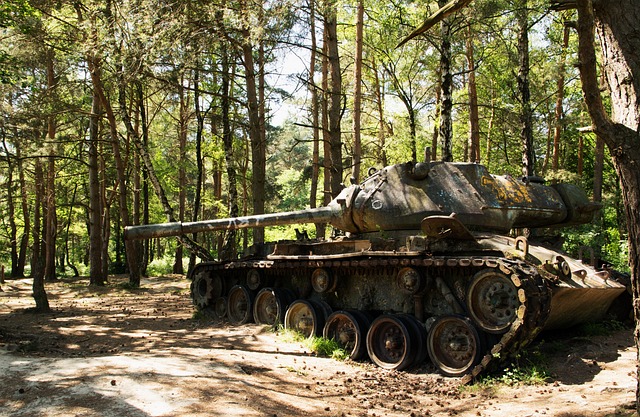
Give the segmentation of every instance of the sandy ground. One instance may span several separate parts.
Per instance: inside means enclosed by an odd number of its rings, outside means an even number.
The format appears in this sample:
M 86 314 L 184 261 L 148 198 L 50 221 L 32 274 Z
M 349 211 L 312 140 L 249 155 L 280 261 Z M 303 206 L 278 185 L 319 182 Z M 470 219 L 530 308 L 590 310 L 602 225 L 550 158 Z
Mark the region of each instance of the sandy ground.
M 140 290 L 126 290 L 120 284 L 123 278 L 113 278 L 107 288 L 89 288 L 83 278 L 46 284 L 53 313 L 44 315 L 26 314 L 25 309 L 33 306 L 29 280 L 12 280 L 3 284 L 0 298 L 0 416 L 17 416 L 334 416 L 633 416 L 636 381 L 636 353 L 631 330 L 617 330 L 605 336 L 543 335 L 540 347 L 548 359 L 551 377 L 546 384 L 534 386 L 509 386 L 503 385 L 460 387 L 458 379 L 440 377 L 429 364 L 410 372 L 386 372 L 367 363 L 344 362 L 313 356 L 302 344 L 291 342 L 261 326 L 251 325 L 232 327 L 203 318 L 195 318 L 188 294 L 188 281 L 179 275 L 145 279 Z

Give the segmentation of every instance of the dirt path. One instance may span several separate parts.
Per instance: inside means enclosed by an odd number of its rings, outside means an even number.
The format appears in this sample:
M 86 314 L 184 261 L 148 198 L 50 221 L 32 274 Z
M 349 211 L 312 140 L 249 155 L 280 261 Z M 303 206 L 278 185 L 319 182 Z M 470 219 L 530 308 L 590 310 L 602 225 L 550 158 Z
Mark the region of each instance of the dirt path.
M 145 279 L 140 290 L 128 291 L 115 284 L 103 289 L 88 288 L 86 280 L 69 280 L 48 285 L 47 290 L 54 313 L 47 315 L 24 314 L 24 309 L 33 305 L 29 280 L 7 281 L 0 297 L 0 415 L 21 416 L 384 416 L 631 416 L 635 394 L 636 354 L 630 330 L 617 331 L 604 337 L 567 337 L 542 345 L 550 364 L 553 380 L 541 386 L 474 388 L 459 389 L 457 378 L 441 378 L 428 364 L 419 370 L 403 373 L 384 371 L 367 363 L 342 362 L 313 356 L 300 344 L 290 342 L 260 326 L 230 327 L 203 319 L 195 319 L 188 295 L 188 282 L 180 276 Z

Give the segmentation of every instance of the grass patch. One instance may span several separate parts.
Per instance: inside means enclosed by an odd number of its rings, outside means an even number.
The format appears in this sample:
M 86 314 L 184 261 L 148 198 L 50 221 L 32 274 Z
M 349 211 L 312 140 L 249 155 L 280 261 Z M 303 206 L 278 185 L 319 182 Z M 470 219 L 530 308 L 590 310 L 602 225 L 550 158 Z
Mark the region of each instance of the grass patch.
M 318 356 L 329 357 L 338 360 L 346 360 L 350 355 L 334 340 L 321 337 L 312 337 L 308 338 L 299 332 L 291 329 L 285 329 L 280 326 L 274 329 L 278 333 L 280 338 L 285 342 L 292 343 L 300 343 L 311 352 Z
M 510 361 L 506 362 L 500 370 L 480 377 L 477 383 L 469 387 L 479 391 L 486 391 L 493 386 L 493 390 L 498 386 L 541 385 L 547 383 L 550 379 L 550 374 L 548 370 L 548 361 L 546 357 L 542 352 L 541 348 L 544 343 L 544 341 L 519 353 Z

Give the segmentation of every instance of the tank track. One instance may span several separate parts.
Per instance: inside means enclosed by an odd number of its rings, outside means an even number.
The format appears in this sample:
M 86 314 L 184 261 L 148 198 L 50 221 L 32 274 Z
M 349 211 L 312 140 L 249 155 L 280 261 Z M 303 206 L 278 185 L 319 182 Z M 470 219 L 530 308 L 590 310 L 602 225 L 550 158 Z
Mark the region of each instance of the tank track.
M 193 295 L 193 277 L 200 273 L 232 273 L 238 276 L 237 271 L 256 269 L 261 270 L 269 270 L 276 274 L 294 270 L 311 270 L 318 268 L 364 273 L 382 268 L 393 271 L 403 267 L 423 268 L 431 274 L 436 274 L 441 271 L 459 268 L 477 270 L 484 268 L 494 269 L 508 276 L 517 290 L 518 305 L 516 317 L 505 332 L 497 335 L 488 335 L 491 342 L 490 347 L 477 364 L 461 377 L 461 384 L 468 384 L 482 374 L 495 369 L 507 359 L 531 342 L 541 331 L 549 315 L 552 295 L 551 290 L 552 277 L 523 261 L 491 256 L 470 257 L 410 255 L 395 253 L 381 256 L 380 252 L 372 254 L 364 252 L 355 254 L 331 255 L 326 257 L 316 256 L 292 256 L 287 259 L 240 260 L 234 261 L 200 263 L 190 274 Z M 456 294 L 457 301 L 462 305 L 466 305 L 463 294 Z M 200 306 L 204 310 L 211 309 Z M 465 308 L 464 316 L 468 316 Z

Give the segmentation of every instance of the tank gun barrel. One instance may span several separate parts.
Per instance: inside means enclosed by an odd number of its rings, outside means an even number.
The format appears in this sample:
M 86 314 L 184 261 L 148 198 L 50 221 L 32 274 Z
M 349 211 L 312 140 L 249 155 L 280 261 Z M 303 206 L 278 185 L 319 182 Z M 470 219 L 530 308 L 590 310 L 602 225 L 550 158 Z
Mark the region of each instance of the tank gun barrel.
M 280 225 L 310 223 L 329 223 L 343 213 L 340 205 L 330 205 L 325 207 L 290 212 L 267 214 L 189 222 L 172 222 L 159 224 L 130 226 L 125 227 L 124 234 L 125 239 L 129 240 L 176 236 L 193 233 L 269 226 Z

